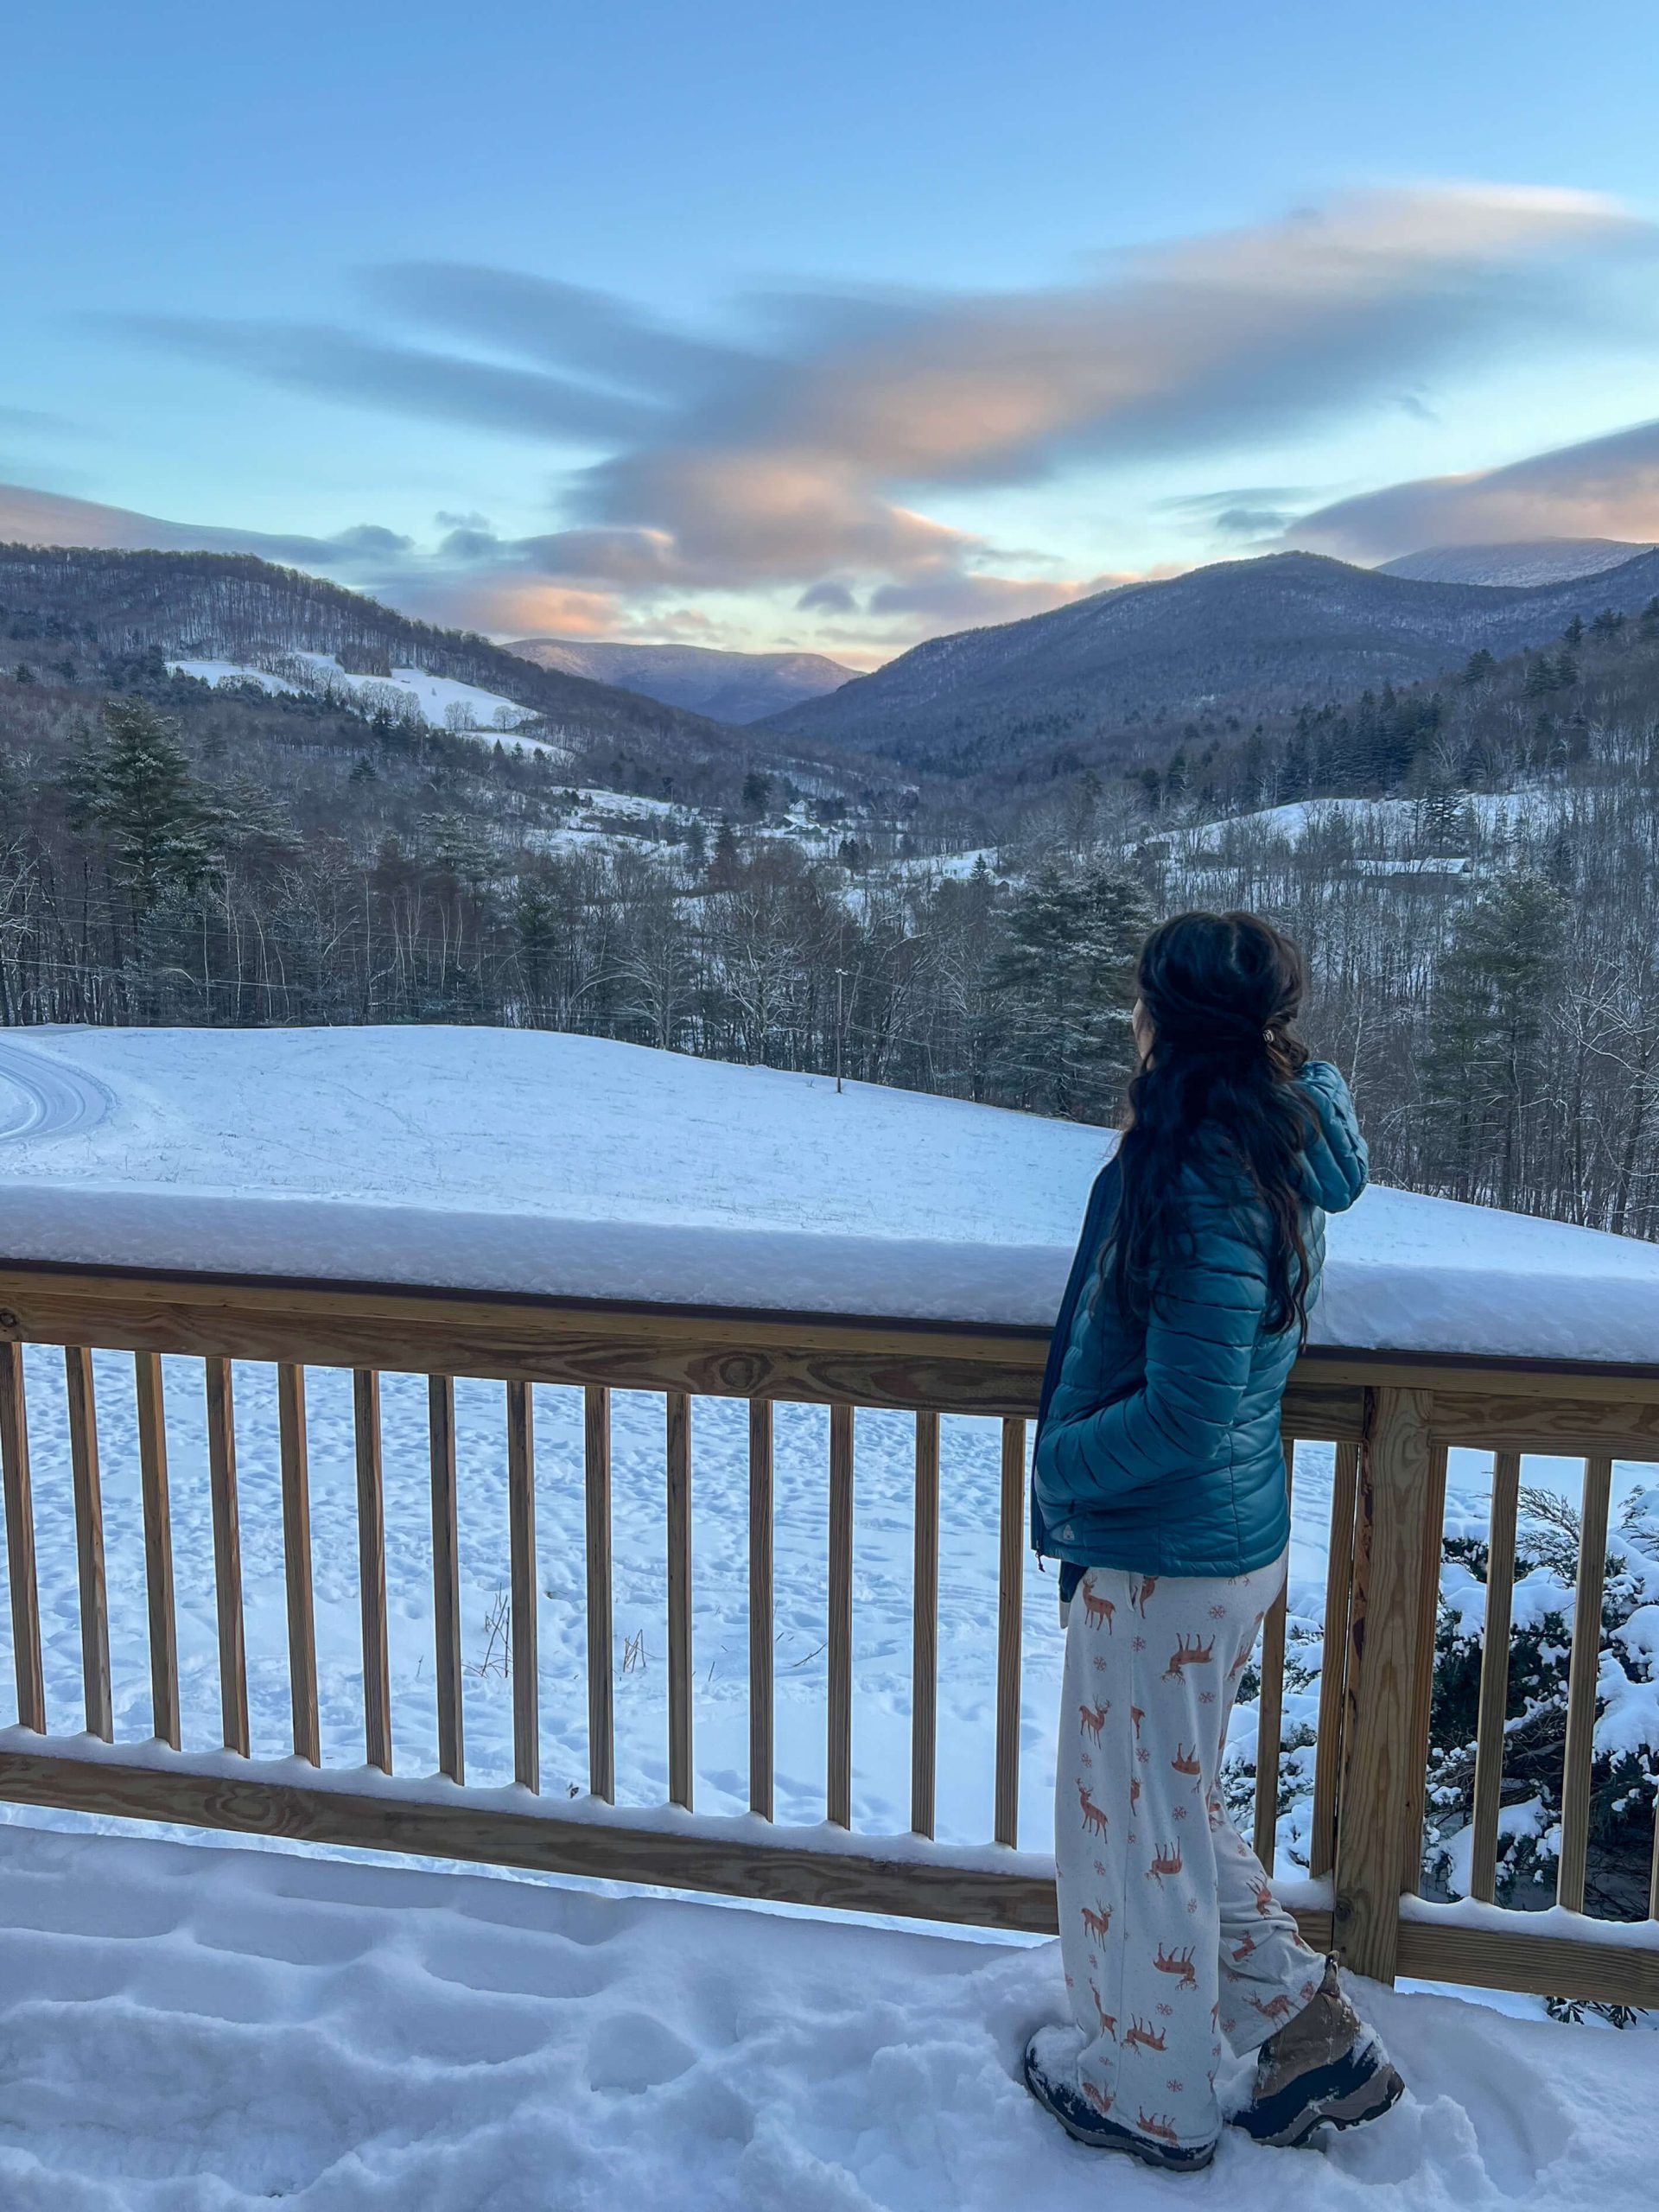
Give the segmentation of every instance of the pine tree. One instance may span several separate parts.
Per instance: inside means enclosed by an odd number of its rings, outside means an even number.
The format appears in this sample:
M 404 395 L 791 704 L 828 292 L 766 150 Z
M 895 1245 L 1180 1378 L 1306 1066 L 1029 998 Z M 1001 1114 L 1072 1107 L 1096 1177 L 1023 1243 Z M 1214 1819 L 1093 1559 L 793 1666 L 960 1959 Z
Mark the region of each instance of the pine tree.
M 1552 1006 L 1563 986 L 1573 911 L 1568 898 L 1541 875 L 1518 873 L 1498 880 L 1463 918 L 1440 965 L 1421 1067 L 1433 1144 L 1454 1195 L 1510 1207 L 1525 1199 L 1526 1139 L 1543 1104 L 1543 1043 Z
M 171 892 L 192 893 L 198 887 L 211 861 L 211 813 L 173 724 L 138 699 L 120 699 L 105 706 L 103 744 L 80 758 L 66 781 L 73 816 L 103 831 L 112 873 L 128 891 L 135 919 L 142 922 Z
M 990 987 L 1001 1015 L 996 1047 L 1008 1089 L 1024 1105 L 1080 1120 L 1100 1119 L 1109 1114 L 1134 1057 L 1129 1018 L 1135 995 L 1135 960 L 1152 920 L 1145 893 L 1135 881 L 1096 861 L 1073 869 L 1052 860 L 1040 863 L 1010 901 L 1004 919 L 1004 943 L 992 963 Z

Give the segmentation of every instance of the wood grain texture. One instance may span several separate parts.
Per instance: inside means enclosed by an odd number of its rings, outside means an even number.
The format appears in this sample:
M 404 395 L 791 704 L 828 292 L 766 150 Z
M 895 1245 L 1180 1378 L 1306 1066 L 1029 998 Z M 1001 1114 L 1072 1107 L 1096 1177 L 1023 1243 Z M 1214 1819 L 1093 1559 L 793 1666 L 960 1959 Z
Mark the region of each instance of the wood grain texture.
M 37 1572 L 22 1344 L 12 1342 L 0 1344 L 0 1478 L 3 1487 L 17 1725 L 44 1734 L 46 1721 Z
M 285 1586 L 293 1743 L 296 1755 L 315 1765 L 321 1764 L 319 1713 L 304 1370 L 288 1363 L 276 1368 Z
M 912 1618 L 912 1776 L 911 1824 L 913 1833 L 931 1838 L 936 1821 L 940 1466 L 940 1426 L 938 1414 L 919 1411 L 915 1417 L 915 1480 Z
M 667 1604 L 670 1799 L 674 1804 L 689 1808 L 693 1805 L 695 1777 L 692 1697 L 693 1646 L 692 1638 L 690 1494 L 691 1478 L 691 1424 L 690 1396 L 685 1392 L 669 1392 L 666 1400 L 667 1516 Z
M 176 1751 L 180 1744 L 180 1729 L 174 1567 L 162 1374 L 159 1355 L 142 1351 L 135 1355 L 135 1379 L 145 1560 L 153 1734 Z
M 1476 1762 L 1472 1802 L 1471 1897 L 1490 1904 L 1495 1897 L 1496 1863 L 1510 1674 L 1513 1589 L 1520 1464 L 1517 1452 L 1495 1453 L 1478 1712 Z
M 1329 1874 L 1334 1864 L 1354 1560 L 1358 1446 L 1342 1442 L 1335 1447 L 1327 1569 L 1323 1656 L 1318 1712 L 1309 1872 L 1315 1879 Z
M 531 1386 L 521 1381 L 506 1384 L 507 1459 L 509 1517 L 511 1630 L 510 1657 L 512 1686 L 515 1781 L 531 1792 L 539 1792 L 539 1713 L 538 1582 L 537 1556 L 534 1436 Z
M 32 1340 L 475 1377 L 821 1402 L 854 1402 L 907 1411 L 916 1406 L 995 1415 L 1034 1412 L 1046 1349 L 1045 1332 L 822 1317 L 706 1313 L 670 1307 L 632 1308 L 392 1288 L 279 1285 L 245 1280 L 0 1268 L 0 1333 Z
M 588 1386 L 584 1394 L 584 1453 L 586 1602 L 590 1794 L 607 1803 L 614 1797 L 613 1676 L 612 1580 L 610 1393 L 604 1386 Z
M 750 1401 L 748 1430 L 749 1520 L 748 1599 L 750 1806 L 754 1814 L 770 1821 L 774 1812 L 774 1653 L 773 1543 L 774 1438 L 773 1408 L 770 1400 Z
M 1416 1893 L 1421 1888 L 1428 1762 L 1448 1459 L 1445 1441 L 1431 1435 L 1429 1441 L 1427 1484 L 1421 1497 L 1402 1504 L 1406 1514 L 1418 1517 L 1420 1548 L 1420 1603 L 1416 1618 L 1416 1647 L 1411 1663 L 1408 1729 L 1404 1751 L 1404 1788 L 1402 1804 L 1401 1891 Z
M 450 1376 L 429 1376 L 429 1421 L 434 1591 L 435 1684 L 440 1771 L 455 1783 L 464 1782 L 465 1767 L 461 1627 L 460 1605 L 456 1447 L 454 1382 Z
M 1582 1378 L 1573 1379 L 1573 1395 L 1500 1395 L 1491 1385 L 1453 1394 L 1442 1388 L 1433 1392 L 1431 1420 L 1436 1436 L 1446 1444 L 1482 1449 L 1503 1449 L 1580 1457 L 1603 1452 L 1622 1459 L 1659 1459 L 1659 1402 L 1636 1396 L 1636 1385 L 1624 1381 L 1618 1387 L 1629 1396 L 1575 1395 L 1586 1387 Z
M 1611 1467 L 1611 1457 L 1600 1453 L 1586 1460 L 1568 1681 L 1567 1712 L 1561 1802 L 1561 1841 L 1556 1902 L 1572 1911 L 1584 1910 L 1588 1834 Z
M 360 1632 L 365 1691 L 365 1739 L 366 1762 L 390 1775 L 392 1767 L 380 1390 L 378 1374 L 371 1370 L 353 1370 L 353 1421 L 357 1512 Z
M 1488 1930 L 1402 1921 L 1396 1951 L 1399 1972 L 1409 1976 L 1491 1988 L 1650 2008 L 1659 2005 L 1659 1942 L 1640 1948 L 1595 1941 L 1590 1932 L 1599 1923 L 1587 1923 L 1585 1940 L 1535 1935 L 1526 1927 L 1527 1916 L 1516 1912 L 1514 1929 Z
M 233 1382 L 230 1361 L 211 1357 L 204 1362 L 205 1406 L 215 1579 L 215 1597 L 222 1740 L 226 1748 L 246 1757 L 250 1745 L 245 1618 L 234 1427 Z
M 1429 1402 L 1423 1393 L 1388 1389 L 1376 1392 L 1371 1425 L 1361 1452 L 1354 1584 L 1344 1696 L 1344 1759 L 1335 1878 L 1335 1942 L 1351 1969 L 1386 1981 L 1393 1979 L 1400 1894 L 1405 1887 L 1403 1840 L 1413 1780 L 1408 1766 L 1417 1705 L 1414 1678 L 1423 1642 L 1425 1535 L 1432 1511 L 1434 1454 L 1428 1427 Z
M 854 1507 L 855 1413 L 851 1405 L 836 1405 L 830 1408 L 827 1639 L 828 1651 L 826 1785 L 826 1816 L 830 1823 L 847 1828 L 851 1823 L 852 1718 L 852 1573 Z
M 77 1541 L 77 1567 L 85 1714 L 87 1732 L 106 1742 L 113 1739 L 112 1700 L 102 1493 L 92 1357 L 88 1348 L 66 1347 L 66 1398 Z
M 1281 1755 L 1283 1694 L 1288 1579 L 1263 1618 L 1260 1656 L 1255 1781 L 1254 1796 L 1253 1848 L 1266 1874 L 1273 1874 L 1276 1853 L 1277 1810 Z M 1294 1490 L 1294 1440 L 1283 1440 L 1287 1501 Z
M 1026 1491 L 1026 1423 L 1010 1418 L 1002 1422 L 1000 1495 L 998 1618 L 994 1815 L 994 1840 L 1011 1847 L 1017 1846 L 1019 1819 L 1022 1612 Z

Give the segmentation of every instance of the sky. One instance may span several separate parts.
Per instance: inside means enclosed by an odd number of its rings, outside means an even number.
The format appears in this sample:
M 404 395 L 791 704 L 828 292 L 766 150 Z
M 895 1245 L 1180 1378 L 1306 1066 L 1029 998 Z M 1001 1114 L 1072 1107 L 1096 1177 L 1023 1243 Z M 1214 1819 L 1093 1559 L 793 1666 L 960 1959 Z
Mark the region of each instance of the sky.
M 414 613 L 491 632 L 816 652 L 868 667 L 925 636 L 1038 612 L 1122 579 L 1297 547 L 1370 563 L 1432 544 L 1576 536 L 1659 540 L 1659 27 L 1648 4 L 1603 0 L 1590 28 L 1554 0 L 1261 1 L 1173 0 L 1152 11 L 1104 0 L 844 0 L 834 11 L 736 0 L 288 5 L 276 14 L 175 0 L 65 0 L 9 24 L 0 190 L 0 538 L 253 550 L 339 578 Z

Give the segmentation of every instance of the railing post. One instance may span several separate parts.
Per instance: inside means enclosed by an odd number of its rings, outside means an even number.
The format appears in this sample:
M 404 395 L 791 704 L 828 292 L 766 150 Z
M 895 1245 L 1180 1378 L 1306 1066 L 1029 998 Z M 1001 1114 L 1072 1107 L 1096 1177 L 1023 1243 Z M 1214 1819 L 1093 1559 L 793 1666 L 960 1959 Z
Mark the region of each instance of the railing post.
M 1360 1459 L 1354 1584 L 1346 1675 L 1343 1777 L 1338 1808 L 1333 1938 L 1343 1961 L 1357 1973 L 1389 1982 L 1395 1976 L 1401 1894 L 1416 1886 L 1427 1758 L 1446 1458 L 1430 1435 L 1430 1398 L 1421 1391 L 1386 1389 L 1372 1393 Z

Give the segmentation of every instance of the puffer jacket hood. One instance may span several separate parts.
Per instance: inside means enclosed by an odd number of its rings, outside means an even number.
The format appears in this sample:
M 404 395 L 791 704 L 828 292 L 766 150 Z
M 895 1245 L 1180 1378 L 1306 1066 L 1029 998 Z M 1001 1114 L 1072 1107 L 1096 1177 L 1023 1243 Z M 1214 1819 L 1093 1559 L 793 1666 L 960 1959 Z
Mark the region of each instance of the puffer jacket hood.
M 1105 1566 L 1161 1575 L 1240 1576 L 1271 1563 L 1288 1542 L 1288 1508 L 1280 1428 L 1282 1394 L 1298 1349 L 1297 1330 L 1268 1332 L 1268 1224 L 1265 1210 L 1249 1195 L 1220 1131 L 1209 1147 L 1202 1142 L 1167 1198 L 1183 1215 L 1182 1255 L 1159 1274 L 1144 1324 L 1125 1316 L 1099 1285 L 1100 1262 L 1116 1215 L 1119 1171 L 1110 1161 L 1096 1184 L 1057 1326 L 1045 1382 L 1033 1459 L 1031 1531 L 1035 1549 L 1077 1567 Z M 1320 1292 L 1326 1213 L 1350 1208 L 1366 1187 L 1367 1153 L 1344 1079 L 1332 1065 L 1311 1062 L 1295 1079 L 1313 1113 L 1301 1170 L 1310 1309 Z

